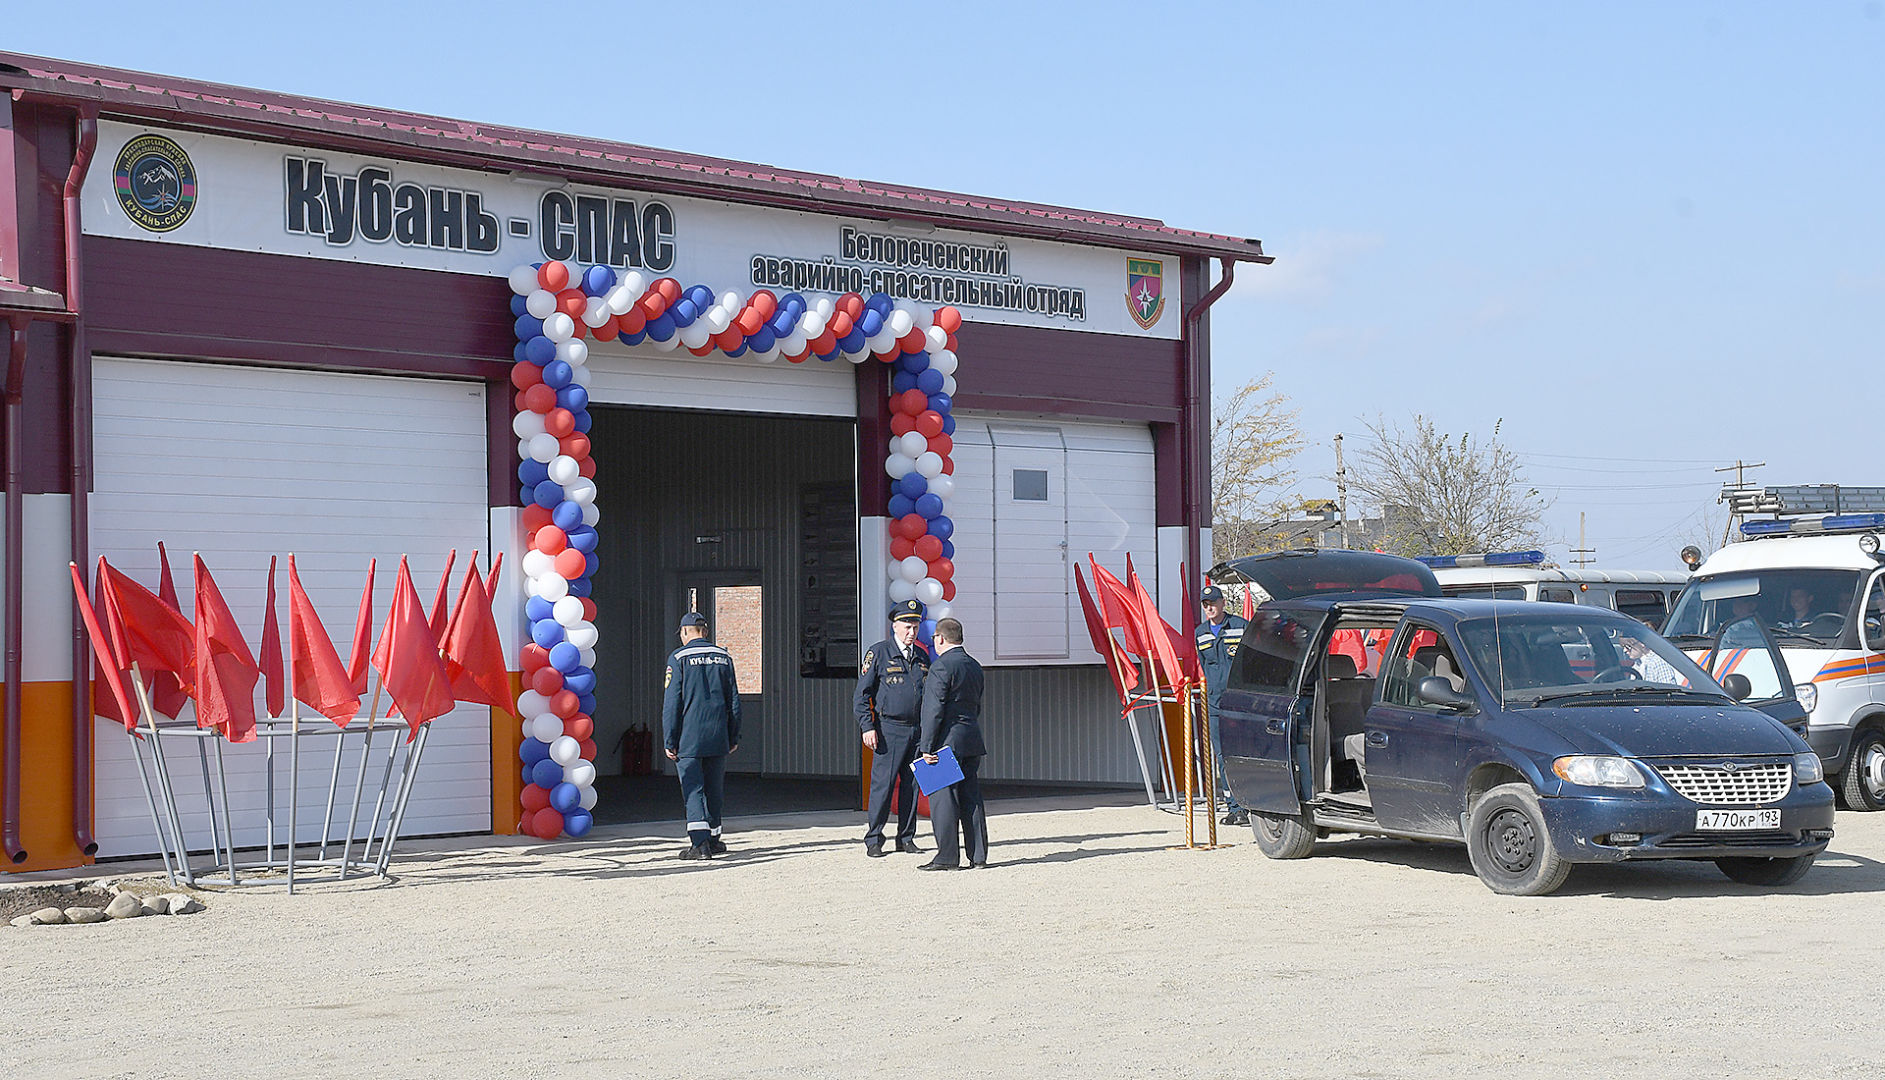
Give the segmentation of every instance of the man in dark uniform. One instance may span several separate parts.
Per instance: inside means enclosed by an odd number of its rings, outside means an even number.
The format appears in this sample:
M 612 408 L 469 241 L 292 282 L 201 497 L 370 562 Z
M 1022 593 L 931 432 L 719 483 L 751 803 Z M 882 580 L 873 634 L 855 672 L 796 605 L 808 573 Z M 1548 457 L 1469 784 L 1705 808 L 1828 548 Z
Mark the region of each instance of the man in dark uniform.
M 917 799 L 907 772 L 917 753 L 918 725 L 923 683 L 930 664 L 928 653 L 914 641 L 922 616 L 921 604 L 909 599 L 892 606 L 893 638 L 871 646 L 863 658 L 854 703 L 863 743 L 874 752 L 865 843 L 868 857 L 883 857 L 884 829 L 888 817 L 891 794 L 900 776 L 905 781 L 899 805 L 896 850 L 913 854 L 922 850 L 916 845 Z
M 727 850 L 721 839 L 721 817 L 726 757 L 738 749 L 741 719 L 739 696 L 732 657 L 707 637 L 707 619 L 697 612 L 687 612 L 680 621 L 681 646 L 668 657 L 662 713 L 665 752 L 670 761 L 675 761 L 686 807 L 689 846 L 680 853 L 681 859 L 707 859 Z
M 1247 812 L 1236 803 L 1225 780 L 1222 745 L 1218 716 L 1220 703 L 1229 680 L 1232 662 L 1248 622 L 1239 616 L 1226 614 L 1223 591 L 1215 585 L 1206 585 L 1199 594 L 1202 618 L 1196 629 L 1195 642 L 1206 681 L 1208 715 L 1211 746 L 1216 766 L 1216 784 L 1223 793 L 1227 811 L 1220 823 L 1227 825 L 1249 824 Z
M 980 760 L 987 753 L 979 722 L 984 684 L 982 666 L 963 649 L 963 627 L 957 619 L 945 618 L 936 623 L 934 638 L 938 653 L 925 679 L 921 715 L 920 747 L 927 763 L 936 764 L 940 750 L 946 746 L 954 752 L 965 778 L 929 796 L 931 823 L 938 847 L 934 859 L 919 868 L 925 870 L 958 870 L 958 828 L 972 869 L 986 866 L 988 843 L 985 814 L 978 778 Z

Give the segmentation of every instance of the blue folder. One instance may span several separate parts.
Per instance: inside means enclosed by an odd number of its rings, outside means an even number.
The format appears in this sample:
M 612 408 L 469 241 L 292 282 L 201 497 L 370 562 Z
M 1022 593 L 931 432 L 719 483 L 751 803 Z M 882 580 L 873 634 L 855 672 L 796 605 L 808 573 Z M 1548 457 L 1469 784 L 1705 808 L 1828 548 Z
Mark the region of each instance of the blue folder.
M 930 765 L 920 755 L 914 760 L 911 767 L 915 779 L 924 796 L 932 796 L 937 792 L 964 779 L 964 774 L 952 749 L 944 746 L 938 754 L 938 764 Z

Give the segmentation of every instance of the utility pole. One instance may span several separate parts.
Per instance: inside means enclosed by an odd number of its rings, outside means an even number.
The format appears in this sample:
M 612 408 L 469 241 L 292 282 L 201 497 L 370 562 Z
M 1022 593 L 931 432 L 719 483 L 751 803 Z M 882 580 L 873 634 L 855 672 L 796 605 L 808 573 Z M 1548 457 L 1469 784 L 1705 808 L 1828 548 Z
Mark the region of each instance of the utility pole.
M 1349 537 L 1346 510 L 1347 499 L 1343 455 L 1343 434 L 1337 433 L 1334 437 L 1334 446 L 1336 466 L 1335 477 L 1338 497 L 1337 504 L 1338 525 L 1340 545 L 1343 550 L 1349 549 Z
M 1745 488 L 1745 469 L 1764 467 L 1766 462 L 1746 463 L 1738 458 L 1732 466 L 1717 467 L 1714 471 L 1718 473 L 1734 472 L 1735 476 L 1734 486 L 1737 490 Z M 1739 523 L 1741 515 L 1733 512 L 1731 503 L 1731 512 L 1725 525 L 1721 545 L 1726 546 L 1732 536 L 1735 526 Z M 1723 500 L 1718 496 L 1718 502 Z
M 1579 547 L 1572 549 L 1572 562 L 1581 568 L 1595 562 L 1595 550 L 1587 547 L 1585 530 L 1586 516 L 1585 511 L 1580 513 Z

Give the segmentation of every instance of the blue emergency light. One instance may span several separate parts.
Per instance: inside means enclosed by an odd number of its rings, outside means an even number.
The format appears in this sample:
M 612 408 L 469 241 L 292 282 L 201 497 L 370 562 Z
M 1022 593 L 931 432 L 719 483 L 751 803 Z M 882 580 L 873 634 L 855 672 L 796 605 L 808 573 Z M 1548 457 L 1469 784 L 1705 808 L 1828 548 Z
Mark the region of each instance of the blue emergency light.
M 1543 564 L 1546 558 L 1543 552 L 1534 550 L 1525 551 L 1487 554 L 1468 554 L 1448 556 L 1421 556 L 1416 559 L 1432 569 L 1530 566 Z
M 1746 537 L 1761 537 L 1791 535 L 1807 535 L 1885 529 L 1885 513 L 1859 513 L 1827 516 L 1815 519 L 1767 520 L 1745 521 L 1740 529 Z

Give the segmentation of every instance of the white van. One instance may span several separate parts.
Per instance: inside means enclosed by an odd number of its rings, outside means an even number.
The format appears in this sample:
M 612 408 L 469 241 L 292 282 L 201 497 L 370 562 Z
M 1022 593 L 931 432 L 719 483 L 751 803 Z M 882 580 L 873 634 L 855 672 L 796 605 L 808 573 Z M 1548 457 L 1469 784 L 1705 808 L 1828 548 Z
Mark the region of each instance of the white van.
M 1546 567 L 1542 551 L 1504 553 L 1425 557 L 1420 560 L 1433 568 L 1444 595 L 1451 597 L 1504 599 L 1570 603 L 1604 607 L 1629 616 L 1659 630 L 1690 575 L 1684 572 L 1599 570 Z
M 1866 811 L 1885 809 L 1885 628 L 1880 625 L 1885 606 L 1885 561 L 1879 554 L 1885 514 L 1864 512 L 1807 519 L 1748 521 L 1741 529 L 1750 539 L 1721 548 L 1701 562 L 1663 629 L 1664 637 L 1693 654 L 1713 648 L 1719 676 L 1733 669 L 1737 644 L 1755 645 L 1754 626 L 1778 646 L 1797 696 L 1809 715 L 1807 739 L 1826 764 L 1827 778 L 1848 808 Z M 1746 642 L 1720 640 L 1739 634 Z

